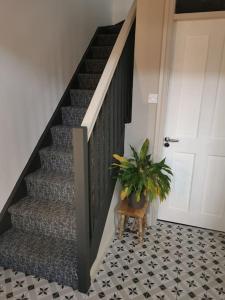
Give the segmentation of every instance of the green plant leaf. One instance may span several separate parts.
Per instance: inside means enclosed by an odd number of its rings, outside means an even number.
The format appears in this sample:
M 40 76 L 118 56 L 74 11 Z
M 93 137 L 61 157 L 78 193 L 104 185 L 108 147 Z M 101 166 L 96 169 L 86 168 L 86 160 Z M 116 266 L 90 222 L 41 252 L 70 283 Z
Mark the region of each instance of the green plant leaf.
M 148 152 L 149 146 L 149 139 L 146 139 L 141 148 L 140 153 L 140 160 L 142 160 L 146 158 Z
M 171 168 L 165 163 L 166 159 L 165 158 L 159 162 L 155 163 L 151 160 L 151 156 L 148 152 L 149 145 L 149 141 L 150 140 L 146 139 L 141 148 L 140 153 L 137 152 L 134 147 L 130 146 L 133 154 L 131 158 L 125 158 L 119 155 L 115 155 L 113 156 L 118 162 L 112 164 L 112 168 L 114 168 L 117 174 L 117 177 L 121 183 L 122 186 L 121 197 L 123 200 L 134 192 L 136 201 L 140 201 L 143 194 L 151 201 L 159 198 L 161 202 L 164 201 L 170 192 L 171 178 L 173 175 Z

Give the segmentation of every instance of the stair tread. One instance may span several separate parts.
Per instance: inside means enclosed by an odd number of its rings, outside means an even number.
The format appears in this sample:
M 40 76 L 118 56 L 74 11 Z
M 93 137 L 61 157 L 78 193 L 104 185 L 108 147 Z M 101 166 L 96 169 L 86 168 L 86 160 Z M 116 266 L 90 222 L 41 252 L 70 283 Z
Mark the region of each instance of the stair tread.
M 106 37 L 106 38 L 111 37 L 109 38 L 114 39 L 118 37 L 118 33 L 99 33 L 95 36 L 98 38 L 99 37 L 103 38 Z
M 12 216 L 12 222 L 13 226 L 21 230 L 28 232 L 33 232 L 37 234 L 70 240 L 77 240 L 74 206 L 69 203 L 57 202 L 49 200 L 48 201 L 27 196 L 15 204 L 10 207 L 8 211 Z
M 100 78 L 102 74 L 103 73 L 91 73 L 79 72 L 78 77 L 80 76 L 85 77 L 91 77 Z M 85 89 L 88 90 L 94 90 L 92 89 Z
M 50 128 L 52 129 L 56 129 L 71 130 L 73 127 L 72 126 L 60 124 L 61 125 L 55 125 Z
M 77 107 L 70 105 L 72 106 L 64 106 L 63 105 L 62 110 L 69 110 L 73 111 L 71 110 L 79 112 L 82 111 L 80 112 L 85 112 L 87 108 L 85 107 Z M 70 127 L 69 125 L 68 127 Z
M 72 149 L 67 147 L 65 147 L 58 145 L 50 145 L 52 146 L 48 146 L 43 148 L 39 150 L 39 152 L 43 152 L 47 154 L 48 153 L 54 153 L 58 154 L 57 153 L 65 155 L 71 155 L 72 153 Z M 69 126 L 64 126 L 67 127 Z
M 76 106 L 72 106 L 72 105 L 70 106 L 63 107 L 61 108 L 62 112 L 62 120 L 63 124 L 75 127 L 80 126 L 85 115 L 86 111 L 87 108 L 83 106 L 78 107 Z
M 46 201 L 46 200 L 35 199 L 32 197 L 27 196 L 27 197 L 21 199 L 20 201 L 13 205 L 9 208 L 9 212 L 12 214 L 23 216 L 34 216 L 34 212 L 36 219 L 40 217 L 45 219 L 50 222 L 56 220 L 57 217 L 57 222 L 59 222 L 63 221 L 66 223 L 70 220 L 74 219 L 74 213 L 72 209 L 72 204 L 68 203 L 60 202 L 55 202 L 50 200 Z M 69 224 L 64 224 L 67 225 Z
M 72 175 L 66 175 L 54 172 L 44 170 L 40 169 L 38 169 L 38 170 L 27 175 L 26 178 L 30 179 L 30 178 L 42 181 L 49 182 L 54 181 L 57 183 L 62 184 L 69 181 L 69 182 L 73 183 L 73 179 L 74 180 Z
M 113 48 L 113 46 L 106 46 L 92 45 L 88 53 L 88 58 L 99 59 L 108 59 Z
M 82 93 L 92 93 L 90 92 L 94 93 L 95 91 L 95 89 L 84 89 L 74 88 L 69 91 L 76 91 Z
M 107 58 L 86 58 L 83 63 L 81 68 L 80 73 L 99 74 L 102 74 L 106 65 L 107 61 Z
M 89 63 L 94 62 L 92 63 L 97 62 L 107 62 L 107 59 L 105 58 L 87 58 L 83 61 L 86 62 L 91 62 Z
M 19 256 L 23 257 L 24 256 L 32 261 L 32 257 L 38 257 L 41 261 L 46 262 L 50 260 L 54 263 L 65 262 L 65 261 L 70 262 L 70 260 L 74 261 L 75 256 L 73 251 L 68 251 L 70 246 L 74 246 L 74 242 L 60 239 L 46 237 L 44 236 L 39 236 L 23 232 L 17 229 L 12 228 L 4 233 L 0 236 L 0 252 L 2 255 L 7 248 L 7 252 L 4 254 L 10 255 Z M 64 250 L 67 252 L 65 253 L 59 250 Z M 6 247 L 10 245 L 11 247 Z M 58 248 L 57 250 L 56 245 Z
M 77 283 L 77 276 L 76 272 L 77 264 L 75 242 L 59 239 L 47 237 L 41 235 L 37 235 L 12 228 L 0 236 L 0 264 L 5 267 L 9 267 L 15 270 L 25 272 L 29 274 L 47 278 L 58 282 L 64 284 L 72 286 L 76 289 Z
M 104 46 L 113 46 L 115 43 L 118 36 L 118 34 L 106 33 L 98 33 L 95 38 L 94 40 L 94 44 L 101 46 L 103 45 Z

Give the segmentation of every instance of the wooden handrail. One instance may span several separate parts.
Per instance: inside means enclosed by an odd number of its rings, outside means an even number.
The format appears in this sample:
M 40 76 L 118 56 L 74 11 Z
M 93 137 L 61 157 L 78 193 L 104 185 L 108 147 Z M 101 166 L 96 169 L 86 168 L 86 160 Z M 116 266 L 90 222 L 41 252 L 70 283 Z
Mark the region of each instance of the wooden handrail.
M 124 47 L 130 31 L 136 16 L 136 0 L 135 0 L 123 25 L 113 49 L 107 63 L 94 94 L 85 115 L 81 126 L 87 128 L 87 135 L 88 141 L 90 137 L 95 124 L 99 113 L 103 103 L 110 84 L 118 63 Z

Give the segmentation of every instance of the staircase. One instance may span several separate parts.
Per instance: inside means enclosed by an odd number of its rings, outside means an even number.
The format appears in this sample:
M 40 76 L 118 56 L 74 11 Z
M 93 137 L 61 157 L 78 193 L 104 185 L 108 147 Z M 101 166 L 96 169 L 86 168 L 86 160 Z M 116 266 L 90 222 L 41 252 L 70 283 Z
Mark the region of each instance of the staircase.
M 80 126 L 96 88 L 121 28 L 122 24 L 104 28 L 97 31 L 79 67 L 79 72 L 76 76 L 74 88 L 70 89 L 70 105 L 61 107 L 61 122 L 50 128 L 51 139 L 52 143 L 47 147 L 40 148 L 39 153 L 41 167 L 33 172 L 25 176 L 27 195 L 9 207 L 12 227 L 0 236 L 0 266 L 23 272 L 57 282 L 61 284 L 70 286 L 76 289 L 78 280 L 77 271 L 77 246 L 78 242 L 76 221 L 74 215 L 74 205 L 80 199 L 76 199 L 74 184 L 76 177 L 73 170 L 72 128 Z

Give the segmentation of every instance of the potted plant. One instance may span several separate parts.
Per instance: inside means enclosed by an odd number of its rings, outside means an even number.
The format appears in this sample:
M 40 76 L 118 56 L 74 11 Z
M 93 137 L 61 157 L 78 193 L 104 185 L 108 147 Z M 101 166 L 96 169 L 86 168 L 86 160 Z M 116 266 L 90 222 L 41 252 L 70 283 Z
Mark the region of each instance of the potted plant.
M 146 139 L 141 148 L 139 154 L 134 147 L 130 146 L 133 154 L 131 158 L 126 158 L 117 154 L 112 155 L 118 162 L 112 164 L 112 166 L 118 168 L 118 173 L 117 177 L 122 185 L 121 195 L 120 193 L 121 200 L 128 199 L 128 205 L 134 208 L 139 208 L 143 207 L 146 201 L 153 201 L 159 198 L 161 202 L 165 200 L 170 190 L 172 172 L 170 167 L 165 163 L 165 159 L 157 163 L 154 163 L 151 158 L 151 154 L 148 153 L 149 147 L 149 141 L 150 140 Z

